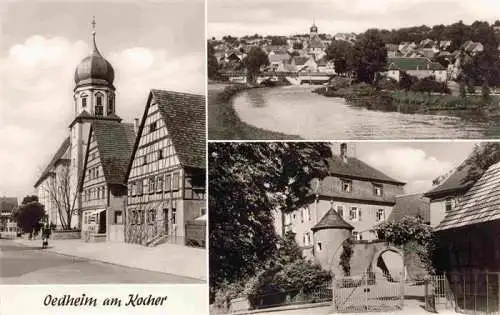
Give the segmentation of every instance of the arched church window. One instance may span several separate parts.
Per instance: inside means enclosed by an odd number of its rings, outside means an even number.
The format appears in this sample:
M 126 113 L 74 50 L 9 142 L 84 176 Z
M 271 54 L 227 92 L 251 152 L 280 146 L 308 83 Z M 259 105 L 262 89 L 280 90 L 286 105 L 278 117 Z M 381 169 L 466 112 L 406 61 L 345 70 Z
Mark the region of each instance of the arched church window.
M 114 112 L 114 98 L 112 94 L 110 94 L 108 98 L 108 102 L 107 113 L 110 114 Z
M 82 108 L 86 108 L 87 104 L 87 94 L 83 93 L 85 94 L 81 94 L 81 100 Z
M 102 116 L 103 114 L 103 94 L 98 92 L 97 94 L 96 92 L 96 98 L 95 115 L 98 116 Z

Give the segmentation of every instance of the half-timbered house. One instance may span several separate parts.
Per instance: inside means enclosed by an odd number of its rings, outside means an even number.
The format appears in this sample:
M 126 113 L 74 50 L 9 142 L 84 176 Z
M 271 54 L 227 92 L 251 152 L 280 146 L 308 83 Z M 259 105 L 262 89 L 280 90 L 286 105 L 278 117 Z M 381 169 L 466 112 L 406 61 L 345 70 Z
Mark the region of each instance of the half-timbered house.
M 88 241 L 106 240 L 124 242 L 124 222 L 127 194 L 126 174 L 132 152 L 135 136 L 133 125 L 111 120 L 92 121 L 89 136 L 88 145 L 85 157 L 83 172 L 80 178 L 79 190 L 82 197 L 82 237 Z
M 205 242 L 190 240 L 186 233 L 187 223 L 198 218 L 205 218 L 206 183 L 205 148 L 205 96 L 159 90 L 151 90 L 139 127 L 128 172 L 128 196 L 125 235 L 125 242 L 149 245 L 167 241 L 171 243 L 182 244 L 196 243 L 203 246 Z M 202 229 L 205 236 L 206 219 Z

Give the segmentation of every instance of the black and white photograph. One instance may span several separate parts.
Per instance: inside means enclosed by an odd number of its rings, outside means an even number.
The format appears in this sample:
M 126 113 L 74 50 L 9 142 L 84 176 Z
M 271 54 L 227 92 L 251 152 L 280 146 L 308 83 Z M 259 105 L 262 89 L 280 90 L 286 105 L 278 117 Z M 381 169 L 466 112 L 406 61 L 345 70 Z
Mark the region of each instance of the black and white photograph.
M 212 314 L 333 314 L 338 313 L 363 314 L 368 312 L 378 314 L 495 314 L 499 312 L 500 256 L 499 211 L 500 142 L 385 142 L 332 142 L 209 143 L 209 239 L 210 309 Z
M 8 1 L 1 4 L 0 93 L 0 284 L 104 284 L 108 283 L 207 284 L 206 146 L 205 83 L 205 1 Z
M 409 1 L 387 0 L 367 1 L 325 0 L 207 0 L 208 88 L 208 138 L 216 140 L 281 140 L 285 139 L 324 140 L 363 139 L 491 139 L 500 137 L 499 111 L 500 101 L 500 7 L 496 1 L 438 0 L 415 0 Z

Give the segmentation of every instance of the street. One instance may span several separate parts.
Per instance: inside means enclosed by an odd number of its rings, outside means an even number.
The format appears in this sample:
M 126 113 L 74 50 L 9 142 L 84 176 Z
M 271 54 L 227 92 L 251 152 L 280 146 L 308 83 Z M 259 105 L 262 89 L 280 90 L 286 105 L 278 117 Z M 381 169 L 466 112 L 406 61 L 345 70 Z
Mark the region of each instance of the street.
M 203 281 L 175 275 L 136 269 L 94 261 L 87 259 L 62 255 L 46 251 L 41 248 L 41 241 L 39 246 L 25 246 L 14 242 L 10 240 L 0 239 L 0 284 L 76 284 L 99 283 L 204 283 Z

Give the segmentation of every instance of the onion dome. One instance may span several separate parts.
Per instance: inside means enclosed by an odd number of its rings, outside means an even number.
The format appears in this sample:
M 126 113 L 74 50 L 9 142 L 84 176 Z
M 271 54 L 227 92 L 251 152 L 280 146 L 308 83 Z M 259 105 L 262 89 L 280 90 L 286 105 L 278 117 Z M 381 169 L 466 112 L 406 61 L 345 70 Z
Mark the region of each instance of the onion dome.
M 91 84 L 95 84 L 112 85 L 114 80 L 114 70 L 110 63 L 102 56 L 97 48 L 95 40 L 95 30 L 93 33 L 93 49 L 91 54 L 83 59 L 77 67 L 75 71 L 75 77 L 74 77 L 76 85 Z
M 318 32 L 318 28 L 313 22 L 313 24 L 310 28 L 310 33 L 316 33 Z

